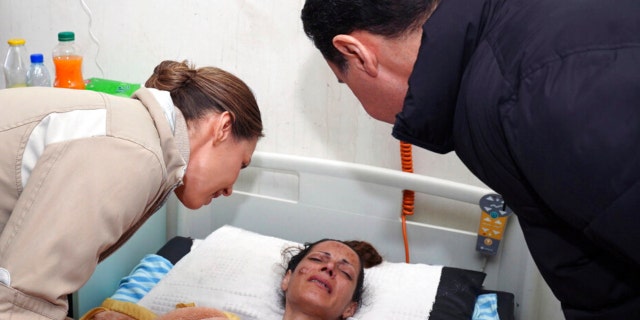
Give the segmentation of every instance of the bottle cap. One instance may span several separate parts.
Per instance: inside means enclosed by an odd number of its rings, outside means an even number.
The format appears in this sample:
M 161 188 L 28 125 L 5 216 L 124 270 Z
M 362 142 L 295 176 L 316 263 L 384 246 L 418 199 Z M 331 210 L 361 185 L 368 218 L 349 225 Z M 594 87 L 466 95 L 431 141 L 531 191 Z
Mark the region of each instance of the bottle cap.
M 11 46 L 24 45 L 26 41 L 22 38 L 13 38 L 8 40 L 8 44 Z
M 30 55 L 30 59 L 31 63 L 43 63 L 44 59 L 43 54 L 39 53 L 35 53 Z
M 58 33 L 58 41 L 62 41 L 64 42 L 69 41 L 73 41 L 75 40 L 75 36 L 74 32 L 67 31 L 63 31 Z

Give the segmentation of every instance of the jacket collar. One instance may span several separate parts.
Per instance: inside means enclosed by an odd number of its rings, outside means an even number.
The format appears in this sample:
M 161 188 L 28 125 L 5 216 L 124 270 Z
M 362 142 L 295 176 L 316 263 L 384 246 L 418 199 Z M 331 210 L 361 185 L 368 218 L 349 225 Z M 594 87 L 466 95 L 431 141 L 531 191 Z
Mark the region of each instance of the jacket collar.
M 423 26 L 423 34 L 419 51 L 409 82 L 409 87 L 402 111 L 397 115 L 392 135 L 396 138 L 437 153 L 448 153 L 454 149 L 453 134 L 453 121 L 460 83 L 466 66 L 480 39 L 487 17 L 492 10 L 491 0 L 442 0 L 437 9 Z
M 171 108 L 161 106 L 163 101 L 158 101 L 152 90 L 145 88 L 141 88 L 134 93 L 132 97 L 141 101 L 143 105 L 147 108 L 154 122 L 159 134 L 160 142 L 168 175 L 168 180 L 170 184 L 181 183 L 183 177 L 188 163 L 190 152 L 186 122 L 180 110 L 171 104 Z

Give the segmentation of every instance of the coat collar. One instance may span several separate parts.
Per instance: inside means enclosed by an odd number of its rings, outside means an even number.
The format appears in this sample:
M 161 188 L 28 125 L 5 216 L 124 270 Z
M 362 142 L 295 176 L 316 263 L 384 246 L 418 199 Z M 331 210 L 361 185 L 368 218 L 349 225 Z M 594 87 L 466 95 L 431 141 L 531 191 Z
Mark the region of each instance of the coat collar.
M 172 102 L 158 101 L 152 90 L 145 88 L 141 88 L 132 95 L 132 98 L 140 100 L 147 109 L 153 120 L 158 131 L 166 168 L 169 175 L 168 179 L 171 184 L 181 183 L 183 177 L 189 160 L 190 153 L 187 126 L 184 117 L 178 108 L 174 106 Z M 162 103 L 171 104 L 171 106 L 162 107 Z
M 453 133 L 453 120 L 460 84 L 465 68 L 481 37 L 487 18 L 495 7 L 494 0 L 442 0 L 438 7 L 424 25 L 420 49 L 409 82 L 409 87 L 402 111 L 397 115 L 392 135 L 396 138 L 437 153 L 447 153 L 454 150 Z

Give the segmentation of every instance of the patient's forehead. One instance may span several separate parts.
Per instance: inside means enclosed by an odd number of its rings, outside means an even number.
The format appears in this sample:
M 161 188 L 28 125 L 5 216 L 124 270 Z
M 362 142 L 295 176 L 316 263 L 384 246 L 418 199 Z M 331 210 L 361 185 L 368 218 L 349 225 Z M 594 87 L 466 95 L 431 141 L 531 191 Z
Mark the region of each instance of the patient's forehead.
M 336 259 L 340 260 L 344 260 L 353 266 L 357 269 L 360 269 L 360 265 L 359 258 L 357 254 L 352 248 L 345 244 L 337 241 L 328 240 L 317 244 L 310 249 L 309 254 L 317 254 L 328 255 Z

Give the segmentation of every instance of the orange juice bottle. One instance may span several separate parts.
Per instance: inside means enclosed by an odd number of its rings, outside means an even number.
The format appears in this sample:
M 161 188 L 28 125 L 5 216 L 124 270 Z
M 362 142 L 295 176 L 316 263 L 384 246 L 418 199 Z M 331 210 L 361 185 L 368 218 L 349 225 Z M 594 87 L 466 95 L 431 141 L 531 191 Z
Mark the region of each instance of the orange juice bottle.
M 82 56 L 79 50 L 75 44 L 75 32 L 65 31 L 58 33 L 58 44 L 53 51 L 53 60 L 55 67 L 55 76 L 54 87 L 78 89 L 85 89 L 85 85 L 82 73 Z

